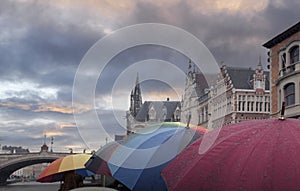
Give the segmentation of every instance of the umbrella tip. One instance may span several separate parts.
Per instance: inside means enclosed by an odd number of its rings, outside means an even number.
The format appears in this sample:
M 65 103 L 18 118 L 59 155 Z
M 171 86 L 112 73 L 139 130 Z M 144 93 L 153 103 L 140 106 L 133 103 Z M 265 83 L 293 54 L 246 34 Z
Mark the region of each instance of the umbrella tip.
M 281 115 L 280 113 L 279 120 L 284 120 L 285 119 L 284 115 L 285 111 L 285 102 L 282 102 Z

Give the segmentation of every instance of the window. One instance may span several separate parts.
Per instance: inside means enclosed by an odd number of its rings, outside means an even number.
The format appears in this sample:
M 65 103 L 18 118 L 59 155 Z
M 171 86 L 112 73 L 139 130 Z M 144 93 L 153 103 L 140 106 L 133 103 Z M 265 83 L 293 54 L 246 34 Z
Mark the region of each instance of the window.
M 279 105 L 280 105 L 282 101 L 281 102 L 282 99 L 281 90 L 279 90 L 278 97 Z
M 282 67 L 281 65 L 282 69 L 285 69 L 286 65 L 285 67 L 286 61 L 286 54 L 284 53 L 281 57 Z
M 173 120 L 177 121 L 180 121 L 180 109 L 177 107 L 175 111 L 175 119 Z
M 208 121 L 208 108 L 209 107 L 205 106 L 205 121 Z
M 243 100 L 242 105 L 242 106 L 241 110 L 244 111 L 245 111 L 245 102 Z
M 261 87 L 262 89 L 262 81 L 260 80 L 256 80 L 256 88 L 260 89 Z
M 150 109 L 148 114 L 149 116 L 150 121 L 151 120 L 155 120 L 156 118 L 156 112 L 154 108 L 152 106 L 151 109 Z
M 264 103 L 260 102 L 259 109 L 260 112 L 263 111 L 263 104 Z
M 290 83 L 284 86 L 284 96 L 285 102 L 287 106 L 290 105 L 295 104 L 295 87 L 294 83 Z
M 295 46 L 291 48 L 290 51 L 290 64 L 291 64 L 295 63 L 299 61 L 299 46 Z

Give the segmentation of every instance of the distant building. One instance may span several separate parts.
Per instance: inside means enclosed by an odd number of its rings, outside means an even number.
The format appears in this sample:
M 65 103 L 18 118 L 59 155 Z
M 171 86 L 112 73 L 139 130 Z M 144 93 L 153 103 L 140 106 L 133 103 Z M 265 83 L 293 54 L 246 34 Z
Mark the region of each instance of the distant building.
M 216 82 L 209 89 L 203 74 L 192 68 L 190 63 L 188 71 L 185 90 L 182 102 L 182 122 L 187 123 L 190 118 L 191 125 L 200 125 L 212 129 L 222 126 L 226 124 L 234 123 L 246 120 L 257 119 L 262 119 L 269 118 L 270 108 L 269 74 L 269 72 L 263 71 L 260 59 L 257 69 L 234 67 L 228 67 L 224 64 L 220 69 L 220 73 Z
M 276 36 L 264 44 L 263 46 L 270 49 L 268 53 L 269 58 L 270 62 L 270 71 L 271 93 L 271 116 L 275 117 L 280 114 L 282 102 L 285 102 L 286 107 L 285 110 L 285 116 L 293 118 L 300 118 L 300 63 L 299 59 L 300 33 L 300 22 L 297 23 Z
M 185 123 L 189 123 L 193 125 L 196 125 L 207 126 L 209 110 L 209 106 L 208 102 L 209 98 L 209 92 L 208 85 L 205 78 L 203 74 L 197 71 L 194 64 L 192 65 L 191 61 L 189 61 L 189 63 L 187 75 L 186 79 L 184 95 L 183 96 L 181 114 L 181 122 Z
M 127 134 L 133 133 L 140 129 L 144 128 L 147 125 L 163 122 L 170 121 L 180 121 L 181 110 L 181 106 L 180 101 L 170 101 L 168 97 L 166 101 L 148 101 L 142 102 L 142 97 L 141 90 L 138 77 L 137 76 L 136 84 L 130 95 L 130 106 L 129 111 L 126 112 Z
M 9 150 L 3 150 L 3 148 L 0 144 L 0 154 L 8 154 L 12 152 Z
M 267 71 L 263 71 L 260 61 L 256 70 L 250 68 L 228 67 L 224 64 L 221 68 L 221 73 L 215 85 L 211 88 L 210 95 L 210 101 L 211 127 L 208 128 L 216 128 L 226 124 L 234 123 L 246 120 L 260 119 L 264 119 L 269 118 L 270 108 L 269 74 Z
M 6 146 L 2 146 L 1 150 L 3 150 L 0 152 L 13 153 L 19 154 L 22 153 L 29 153 L 29 149 L 25 149 L 20 146 L 16 147 L 18 146 L 8 146 L 4 145 Z
M 42 146 L 41 147 L 40 153 L 41 152 L 48 152 L 49 147 L 47 146 L 46 141 L 46 135 L 44 135 L 44 142 Z

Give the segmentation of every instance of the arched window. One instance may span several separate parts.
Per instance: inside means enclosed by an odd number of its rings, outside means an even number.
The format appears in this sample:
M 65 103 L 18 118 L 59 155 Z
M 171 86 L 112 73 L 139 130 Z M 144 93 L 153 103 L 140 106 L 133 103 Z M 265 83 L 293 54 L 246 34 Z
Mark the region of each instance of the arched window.
M 286 53 L 284 53 L 281 57 L 282 68 L 283 70 L 286 66 Z
M 156 112 L 154 108 L 152 107 L 151 107 L 148 114 L 149 116 L 150 121 L 151 120 L 155 120 L 156 118 Z
M 299 61 L 299 46 L 295 46 L 291 48 L 290 51 L 290 64 L 293 64 Z
M 284 96 L 285 102 L 287 106 L 290 105 L 295 104 L 295 87 L 294 83 L 290 83 L 284 86 Z

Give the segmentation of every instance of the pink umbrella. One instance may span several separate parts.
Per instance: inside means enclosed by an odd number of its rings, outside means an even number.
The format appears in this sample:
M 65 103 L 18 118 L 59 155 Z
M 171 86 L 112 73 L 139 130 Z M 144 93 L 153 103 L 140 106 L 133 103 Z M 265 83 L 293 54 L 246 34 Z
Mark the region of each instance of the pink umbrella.
M 187 190 L 191 191 L 202 190 L 270 190 L 278 191 L 285 190 L 299 190 L 300 180 L 300 120 L 294 119 L 270 119 L 264 120 L 247 121 L 222 127 L 220 133 L 216 130 L 208 132 L 207 136 L 211 136 L 215 133 L 219 133 L 218 138 L 207 152 L 203 154 L 199 154 L 199 149 L 202 139 L 196 141 L 175 158 L 161 173 L 166 183 L 169 191 L 177 191 Z

